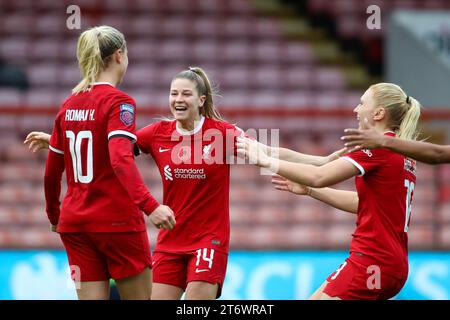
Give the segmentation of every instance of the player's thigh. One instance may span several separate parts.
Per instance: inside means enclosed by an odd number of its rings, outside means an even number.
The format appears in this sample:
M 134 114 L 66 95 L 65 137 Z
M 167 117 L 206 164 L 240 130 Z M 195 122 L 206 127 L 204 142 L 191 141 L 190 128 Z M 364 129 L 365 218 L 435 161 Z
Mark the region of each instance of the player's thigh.
M 216 299 L 219 288 L 219 283 L 211 283 L 203 281 L 192 281 L 188 283 L 186 290 L 186 294 L 185 296 L 186 300 L 212 300 Z
M 79 282 L 76 284 L 77 290 L 77 295 L 79 300 L 109 300 L 109 296 L 110 290 L 109 281 L 89 281 L 85 282 Z
M 151 268 L 147 267 L 140 273 L 136 275 L 116 280 L 116 284 L 120 294 L 121 300 L 150 300 L 151 296 L 152 286 L 152 273 Z
M 323 293 L 323 290 L 328 283 L 327 281 L 324 281 L 320 287 L 309 297 L 309 300 L 320 300 L 321 297 Z
M 320 300 L 342 300 L 342 299 L 336 296 L 332 297 L 333 296 L 330 296 L 324 292 L 323 291 L 319 299 Z
M 181 298 L 184 291 L 183 289 L 177 286 L 161 283 L 157 283 L 155 282 L 153 283 L 151 299 L 154 300 L 178 300 Z
M 153 262 L 152 266 L 153 270 L 152 300 L 171 300 L 180 299 L 186 288 L 187 262 L 185 254 L 155 251 L 152 258 Z

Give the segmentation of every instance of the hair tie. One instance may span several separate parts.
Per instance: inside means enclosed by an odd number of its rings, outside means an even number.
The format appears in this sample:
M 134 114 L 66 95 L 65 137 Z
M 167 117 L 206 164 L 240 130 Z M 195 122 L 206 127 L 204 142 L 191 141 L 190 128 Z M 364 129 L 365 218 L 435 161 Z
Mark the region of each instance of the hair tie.
M 411 103 L 410 102 L 410 96 L 407 96 L 406 101 L 407 104 Z

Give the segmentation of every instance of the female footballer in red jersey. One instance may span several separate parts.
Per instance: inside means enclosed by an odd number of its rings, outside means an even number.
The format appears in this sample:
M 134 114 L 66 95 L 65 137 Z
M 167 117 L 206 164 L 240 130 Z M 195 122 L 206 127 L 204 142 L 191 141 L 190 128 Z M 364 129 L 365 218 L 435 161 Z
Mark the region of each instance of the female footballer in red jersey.
M 174 120 L 165 120 L 157 122 L 142 129 L 137 132 L 137 145 L 140 150 L 151 155 L 157 164 L 163 181 L 164 193 L 164 203 L 174 210 L 177 223 L 174 229 L 170 231 L 160 230 L 153 257 L 153 282 L 152 299 L 180 299 L 184 290 L 186 299 L 214 299 L 220 295 L 226 271 L 229 241 L 229 194 L 230 168 L 227 159 L 235 155 L 235 138 L 243 134 L 240 129 L 224 121 L 213 104 L 211 84 L 205 72 L 200 68 L 191 68 L 177 74 L 171 82 L 169 104 Z M 337 158 L 340 152 L 334 153 L 327 157 L 310 156 L 279 147 L 276 151 L 285 160 L 320 165 Z M 26 142 L 33 151 L 45 148 L 48 135 L 37 132 L 33 132 L 28 135 Z
M 268 168 L 279 175 L 274 177 L 273 181 L 277 189 L 290 191 L 299 194 L 307 194 L 314 198 L 340 209 L 357 215 L 357 224 L 350 247 L 350 255 L 336 272 L 331 274 L 328 278 L 311 297 L 311 299 L 388 299 L 396 295 L 406 282 L 408 271 L 407 233 L 411 214 L 411 204 L 416 177 L 416 168 L 415 161 L 386 149 L 363 150 L 347 154 L 341 158 L 321 166 L 313 166 L 289 162 L 273 158 L 265 154 L 264 149 L 252 140 L 238 139 L 238 153 L 247 157 L 259 166 Z M 354 110 L 360 122 L 360 127 L 364 127 L 363 119 L 367 118 L 370 124 L 386 136 L 408 139 L 415 139 L 416 127 L 420 113 L 420 104 L 414 99 L 407 96 L 399 86 L 387 83 L 380 83 L 370 87 L 361 98 L 361 102 Z M 357 192 L 345 191 L 325 188 L 357 175 L 355 179 Z
M 109 278 L 115 279 L 122 299 L 149 299 L 151 295 L 151 257 L 145 223 L 141 210 L 148 215 L 153 223 L 171 229 L 175 223 L 173 213 L 168 207 L 158 204 L 146 188 L 134 162 L 132 143 L 136 140 L 135 129 L 135 102 L 131 97 L 115 88 L 122 80 L 128 65 L 126 42 L 123 35 L 112 27 L 102 26 L 87 30 L 80 35 L 77 48 L 77 56 L 83 79 L 73 90 L 72 94 L 63 104 L 56 118 L 49 145 L 50 149 L 46 165 L 45 186 L 46 210 L 53 230 L 58 232 L 66 249 L 73 277 L 77 284 L 78 299 L 109 299 Z M 61 177 L 65 169 L 68 189 L 60 208 Z

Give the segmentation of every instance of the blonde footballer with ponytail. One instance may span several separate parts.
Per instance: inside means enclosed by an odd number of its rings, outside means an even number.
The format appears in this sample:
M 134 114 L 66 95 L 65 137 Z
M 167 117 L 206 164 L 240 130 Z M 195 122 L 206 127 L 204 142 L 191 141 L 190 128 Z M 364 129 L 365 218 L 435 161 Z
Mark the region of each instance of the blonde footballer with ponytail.
M 108 67 L 112 59 L 112 55 L 117 51 L 126 56 L 126 42 L 123 34 L 115 28 L 108 26 L 98 26 L 85 31 L 79 36 L 77 47 L 77 58 L 81 74 L 83 78 L 71 92 L 75 94 L 84 91 L 89 88 L 89 86 L 99 80 L 100 73 Z
M 416 130 L 419 117 L 420 117 L 421 105 L 416 99 L 407 95 L 400 86 L 390 83 L 379 83 L 371 86 L 369 89 L 371 92 L 376 105 L 385 109 L 388 117 L 387 127 L 394 131 L 399 138 L 407 140 L 415 140 L 418 134 Z

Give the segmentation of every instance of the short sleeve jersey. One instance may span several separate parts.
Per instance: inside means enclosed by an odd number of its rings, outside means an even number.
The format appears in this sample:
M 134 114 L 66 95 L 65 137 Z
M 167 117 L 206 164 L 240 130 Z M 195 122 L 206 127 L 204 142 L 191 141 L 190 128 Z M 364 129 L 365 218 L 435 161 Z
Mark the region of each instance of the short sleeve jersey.
M 357 214 L 357 226 L 352 239 L 350 251 L 360 253 L 372 257 L 381 264 L 384 271 L 389 274 L 403 278 L 408 275 L 408 258 L 407 233 L 409 225 L 411 212 L 411 205 L 416 178 L 416 162 L 413 160 L 384 148 L 370 150 L 366 149 L 348 154 L 342 157 L 356 166 L 362 172 L 355 179 L 359 202 Z M 396 136 L 391 131 L 385 135 Z
M 62 203 L 58 227 L 59 232 L 120 232 L 141 231 L 145 230 L 145 222 L 142 214 L 118 179 L 113 170 L 110 161 L 108 143 L 109 139 L 120 136 L 136 141 L 135 130 L 135 121 L 136 109 L 134 99 L 107 83 L 96 83 L 87 90 L 80 93 L 71 95 L 63 104 L 56 118 L 50 142 L 50 150 L 63 155 L 65 164 L 68 189 Z
M 243 131 L 232 124 L 208 118 L 202 118 L 198 126 L 191 133 L 181 132 L 177 129 L 175 121 L 160 121 L 137 131 L 138 144 L 141 151 L 151 154 L 157 165 L 162 178 L 164 191 L 163 202 L 173 210 L 177 223 L 172 231 L 160 230 L 155 251 L 180 252 L 205 248 L 210 248 L 223 252 L 228 252 L 230 230 L 229 225 L 229 194 L 230 170 L 229 159 L 236 154 L 236 137 L 243 135 Z

